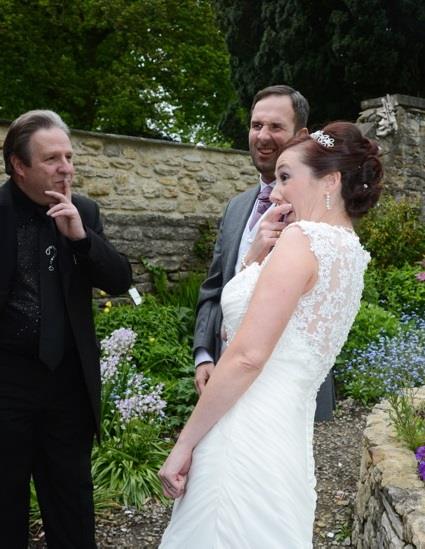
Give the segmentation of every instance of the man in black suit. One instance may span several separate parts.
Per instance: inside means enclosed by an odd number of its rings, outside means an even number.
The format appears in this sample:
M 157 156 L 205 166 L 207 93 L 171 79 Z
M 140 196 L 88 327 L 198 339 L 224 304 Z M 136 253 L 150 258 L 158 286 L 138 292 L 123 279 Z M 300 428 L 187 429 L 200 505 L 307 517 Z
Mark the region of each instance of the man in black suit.
M 28 544 L 29 483 L 32 475 L 35 483 L 49 549 L 91 549 L 96 547 L 94 525 L 93 490 L 90 470 L 93 435 L 99 433 L 100 411 L 100 389 L 99 349 L 96 341 L 91 302 L 93 286 L 112 294 L 124 293 L 131 285 L 131 268 L 126 258 L 118 253 L 104 236 L 98 206 L 90 199 L 70 194 L 74 171 L 69 130 L 59 116 L 51 111 L 30 111 L 17 118 L 9 128 L 3 148 L 6 171 L 11 177 L 0 189 L 0 254 L 2 261 L 0 272 L 0 469 L 1 473 L 0 514 L 1 546 L 10 549 L 26 549 Z
M 306 131 L 309 109 L 308 101 L 297 91 L 287 85 L 276 85 L 260 90 L 254 98 L 251 110 L 251 117 L 249 135 L 249 148 L 252 160 L 260 175 L 259 184 L 232 199 L 228 204 L 223 215 L 207 279 L 203 283 L 200 289 L 194 338 L 195 374 L 195 384 L 200 395 L 205 386 L 221 353 L 223 343 L 221 329 L 222 316 L 220 302 L 223 287 L 241 268 L 242 264 L 249 264 L 255 261 L 261 262 L 274 245 L 285 225 L 281 217 L 290 211 L 288 206 L 284 205 L 270 209 L 260 217 L 257 212 L 264 195 L 267 198 L 275 183 L 275 166 L 284 144 L 296 135 Z M 322 386 L 317 399 L 316 420 L 331 419 L 334 405 L 334 393 L 332 377 L 330 374 Z

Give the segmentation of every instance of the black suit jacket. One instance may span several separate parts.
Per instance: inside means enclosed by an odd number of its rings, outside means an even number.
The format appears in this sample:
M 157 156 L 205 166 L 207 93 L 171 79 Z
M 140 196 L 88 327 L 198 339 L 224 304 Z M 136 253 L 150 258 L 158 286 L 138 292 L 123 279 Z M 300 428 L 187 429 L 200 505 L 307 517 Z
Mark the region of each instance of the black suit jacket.
M 105 238 L 97 204 L 90 199 L 73 194 L 72 200 L 81 215 L 90 243 L 89 253 L 77 253 L 71 249 L 69 240 L 58 232 L 58 260 L 64 294 L 64 299 L 77 349 L 80 357 L 85 381 L 91 402 L 98 433 L 100 422 L 100 406 L 101 390 L 99 356 L 99 348 L 96 338 L 92 310 L 92 287 L 99 288 L 112 295 L 123 293 L 129 288 L 132 279 L 131 268 L 127 259 L 116 251 L 112 245 Z M 11 287 L 16 267 L 17 248 L 16 229 L 16 217 L 12 201 L 10 179 L 0 189 L 0 256 L 2 263 L 0 270 L 0 311 L 4 306 Z

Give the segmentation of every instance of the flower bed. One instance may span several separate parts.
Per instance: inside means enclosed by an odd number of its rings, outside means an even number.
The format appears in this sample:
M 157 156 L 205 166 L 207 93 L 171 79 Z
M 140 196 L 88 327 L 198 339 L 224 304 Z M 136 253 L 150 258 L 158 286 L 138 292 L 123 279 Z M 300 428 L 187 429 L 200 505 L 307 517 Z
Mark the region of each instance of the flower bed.
M 385 401 L 375 406 L 368 418 L 367 425 L 363 437 L 363 451 L 358 490 L 354 512 L 353 546 L 359 549 L 376 548 L 418 548 L 425 549 L 425 483 L 418 477 L 416 457 L 414 453 L 397 440 L 395 431 L 389 419 L 389 404 Z M 416 396 L 417 400 L 425 400 L 425 386 L 418 391 Z

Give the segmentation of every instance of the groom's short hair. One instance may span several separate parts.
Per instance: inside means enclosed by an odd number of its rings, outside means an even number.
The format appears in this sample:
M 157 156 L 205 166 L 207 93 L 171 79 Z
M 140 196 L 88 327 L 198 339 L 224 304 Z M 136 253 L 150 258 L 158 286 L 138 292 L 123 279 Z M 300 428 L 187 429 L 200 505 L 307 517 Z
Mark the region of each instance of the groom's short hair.
M 276 95 L 276 96 L 283 95 L 289 96 L 291 100 L 294 112 L 295 132 L 307 126 L 308 119 L 310 108 L 307 99 L 298 91 L 287 85 L 272 85 L 274 86 L 269 86 L 257 92 L 253 100 L 251 107 L 251 114 L 257 102 L 269 96 Z

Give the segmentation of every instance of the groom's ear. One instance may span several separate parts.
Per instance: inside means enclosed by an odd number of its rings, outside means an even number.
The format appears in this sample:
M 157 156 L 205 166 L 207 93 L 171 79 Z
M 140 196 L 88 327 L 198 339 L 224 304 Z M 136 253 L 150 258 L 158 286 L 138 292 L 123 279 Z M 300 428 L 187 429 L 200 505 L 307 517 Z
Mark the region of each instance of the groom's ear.
M 309 132 L 307 128 L 305 127 L 300 129 L 295 133 L 294 137 L 301 137 L 308 136 L 309 134 Z

